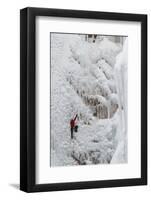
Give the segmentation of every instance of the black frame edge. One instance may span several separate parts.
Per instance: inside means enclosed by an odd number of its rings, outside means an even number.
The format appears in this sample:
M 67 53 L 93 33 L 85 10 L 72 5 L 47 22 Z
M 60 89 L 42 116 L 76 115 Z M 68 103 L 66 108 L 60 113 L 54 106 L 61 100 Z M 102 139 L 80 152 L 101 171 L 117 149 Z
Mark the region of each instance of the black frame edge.
M 98 11 L 86 10 L 82 10 L 64 9 L 51 8 L 33 7 L 26 7 L 33 15 L 38 16 L 52 16 L 75 18 L 95 19 L 109 20 L 126 21 L 140 21 L 147 16 L 146 14 L 128 13 L 112 12 Z
M 36 172 L 35 171 L 35 115 L 35 72 L 36 74 L 35 65 L 35 24 L 35 19 L 31 12 L 29 8 L 25 8 L 20 10 L 20 190 L 27 192 L 31 192 L 35 185 Z
M 24 191 L 27 191 L 27 184 L 28 186 L 27 179 L 27 158 L 28 160 L 27 151 L 27 9 L 24 9 L 20 10 L 20 189 Z
M 147 185 L 148 182 L 147 177 L 148 166 L 147 157 L 147 150 L 148 146 L 147 141 L 147 15 L 143 15 L 145 16 L 142 16 L 141 25 L 141 176 L 142 180 L 144 183 L 144 185 Z

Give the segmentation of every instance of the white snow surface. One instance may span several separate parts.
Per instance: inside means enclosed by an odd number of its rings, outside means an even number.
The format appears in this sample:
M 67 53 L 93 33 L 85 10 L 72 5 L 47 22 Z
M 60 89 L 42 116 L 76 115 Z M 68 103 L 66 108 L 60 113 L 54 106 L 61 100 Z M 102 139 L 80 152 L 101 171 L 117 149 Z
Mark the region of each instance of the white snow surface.
M 111 161 L 111 163 L 115 163 L 119 162 L 122 163 L 126 161 L 127 161 L 127 119 L 127 77 L 128 58 L 128 40 L 126 39 L 124 43 L 123 49 L 116 58 L 115 70 L 116 76 L 116 81 L 118 93 L 120 98 L 119 98 L 120 122 L 118 126 L 119 131 L 118 129 L 116 136 L 118 141 L 118 145 L 115 153 Z
M 125 113 L 126 105 L 124 101 L 126 94 L 121 95 L 122 91 L 118 88 L 119 80 L 116 76 L 119 66 L 123 66 L 123 58 L 127 51 L 125 46 L 121 52 L 121 46 L 111 41 L 105 36 L 101 42 L 93 43 L 85 41 L 78 34 L 57 34 L 53 33 L 51 36 L 51 98 L 51 129 L 50 166 L 59 166 L 76 165 L 95 164 L 118 163 L 122 163 L 127 161 L 127 154 L 125 147 L 127 143 L 126 136 L 126 116 L 122 118 L 122 125 L 121 122 L 121 116 Z M 78 113 L 78 118 L 77 122 L 78 126 L 78 132 L 74 132 L 74 139 L 71 139 L 70 126 L 70 120 Z M 125 85 L 123 85 L 124 89 L 126 93 Z M 117 74 L 120 76 L 121 71 Z M 125 63 L 124 67 L 128 67 Z M 124 130 L 124 134 L 120 132 Z

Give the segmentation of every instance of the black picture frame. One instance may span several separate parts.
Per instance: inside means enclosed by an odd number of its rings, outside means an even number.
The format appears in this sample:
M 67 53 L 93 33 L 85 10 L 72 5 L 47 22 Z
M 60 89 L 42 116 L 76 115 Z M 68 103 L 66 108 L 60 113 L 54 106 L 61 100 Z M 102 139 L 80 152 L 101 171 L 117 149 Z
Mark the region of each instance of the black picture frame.
M 143 185 L 147 185 L 147 15 L 139 14 L 112 13 L 110 12 L 100 12 L 77 10 L 52 9 L 44 8 L 35 8 L 30 7 L 21 9 L 20 14 L 20 190 L 27 192 L 41 192 L 48 191 L 69 190 L 82 189 L 99 188 L 114 187 Z M 35 61 L 36 57 L 35 52 L 35 31 L 36 29 L 35 20 L 37 16 L 47 16 L 62 17 L 75 18 L 94 19 L 111 20 L 135 22 L 141 22 L 141 178 L 137 178 L 127 179 L 90 181 L 80 182 L 60 183 L 40 184 L 36 184 L 36 169 L 35 156 L 36 152 L 35 148 L 36 144 L 35 142 L 36 132 L 35 126 L 36 124 L 35 115 L 36 107 L 35 109 L 36 96 L 35 92 L 36 84 L 36 74 L 35 76 L 36 68 Z

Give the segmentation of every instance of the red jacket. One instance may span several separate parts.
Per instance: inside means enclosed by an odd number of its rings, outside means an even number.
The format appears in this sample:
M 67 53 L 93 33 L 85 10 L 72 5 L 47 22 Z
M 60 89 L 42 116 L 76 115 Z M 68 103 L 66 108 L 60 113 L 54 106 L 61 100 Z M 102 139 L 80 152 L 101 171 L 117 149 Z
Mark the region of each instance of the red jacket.
M 77 118 L 77 114 L 74 119 L 71 119 L 70 124 L 71 128 L 74 128 L 76 119 Z

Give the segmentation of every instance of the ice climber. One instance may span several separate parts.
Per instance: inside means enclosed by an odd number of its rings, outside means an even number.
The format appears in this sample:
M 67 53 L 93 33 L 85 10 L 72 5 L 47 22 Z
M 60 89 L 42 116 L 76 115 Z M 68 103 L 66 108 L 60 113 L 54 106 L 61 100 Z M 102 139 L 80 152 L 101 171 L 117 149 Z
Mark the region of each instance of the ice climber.
M 71 134 L 71 139 L 73 139 L 73 135 L 74 129 L 76 133 L 77 131 L 78 126 L 76 124 L 76 120 L 78 115 L 76 115 L 75 118 L 74 118 L 70 120 Z

